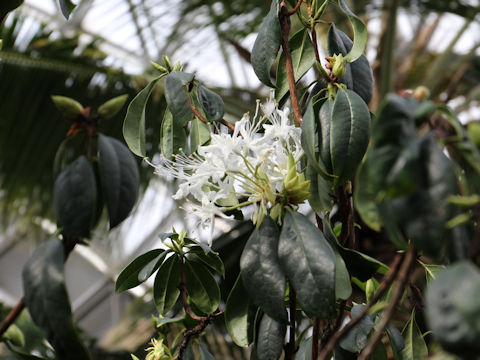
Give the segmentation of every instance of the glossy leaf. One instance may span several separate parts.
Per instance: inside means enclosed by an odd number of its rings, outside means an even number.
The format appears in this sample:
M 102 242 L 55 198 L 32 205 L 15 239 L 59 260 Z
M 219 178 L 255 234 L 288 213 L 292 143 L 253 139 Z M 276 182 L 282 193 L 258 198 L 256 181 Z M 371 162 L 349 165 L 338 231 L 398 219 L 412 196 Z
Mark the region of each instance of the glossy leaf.
M 342 80 L 348 88 L 356 92 L 367 104 L 370 102 L 373 92 L 373 87 L 374 83 L 372 69 L 365 55 L 363 53 L 359 58 L 351 63 L 346 65 L 346 72 Z M 352 49 L 353 43 L 349 37 L 345 33 L 340 30 L 338 30 L 334 24 L 332 24 L 328 33 L 328 52 L 330 56 L 337 54 L 342 54 L 344 57 Z
M 415 311 L 413 311 L 411 316 L 406 326 L 402 332 L 402 335 L 405 341 L 405 346 L 401 352 L 400 355 L 401 360 L 422 360 L 427 358 L 428 354 L 428 350 L 425 341 L 421 332 L 416 323 L 415 318 Z
M 253 331 L 255 317 L 251 315 L 254 305 L 252 304 L 247 291 L 244 286 L 242 278 L 240 273 L 228 297 L 226 304 L 224 318 L 225 316 L 225 323 L 229 334 L 237 346 L 248 346 L 253 340 Z
M 123 125 L 123 135 L 128 146 L 131 151 L 138 156 L 142 157 L 146 157 L 145 142 L 145 109 L 149 98 L 157 82 L 162 77 L 158 77 L 150 82 L 145 88 L 140 91 L 130 103 L 127 109 L 126 117 L 125 117 Z
M 180 283 L 180 275 L 179 260 L 178 255 L 174 254 L 163 262 L 159 268 L 154 282 L 153 291 L 154 302 L 158 311 L 161 315 L 165 315 L 175 304 L 180 293 L 178 286 Z
M 289 42 L 292 59 L 294 78 L 297 83 L 315 63 L 316 60 L 313 46 L 307 30 L 303 28 L 292 36 Z M 282 53 L 278 64 L 276 77 L 275 98 L 276 102 L 280 102 L 284 95 L 288 93 L 289 89 L 288 79 L 286 71 L 285 60 L 285 55 Z
M 25 265 L 22 273 L 25 303 L 34 322 L 43 329 L 48 340 L 55 350 L 58 358 L 63 359 L 81 360 L 90 359 L 88 352 L 82 343 L 74 327 L 71 309 L 68 296 L 64 282 L 64 249 L 61 241 L 55 238 L 50 238 L 47 242 L 36 249 Z
M 54 185 L 54 207 L 57 218 L 58 224 L 64 234 L 68 236 L 83 237 L 89 237 L 91 228 L 93 224 L 96 211 L 97 197 L 97 191 L 94 172 L 92 166 L 85 156 L 81 156 L 74 162 L 64 169 L 57 178 Z
M 480 336 L 480 304 L 477 297 L 480 292 L 480 273 L 474 265 L 467 261 L 461 261 L 448 267 L 437 275 L 435 280 L 431 281 L 426 291 L 426 317 L 435 337 L 443 348 L 455 354 L 470 358 L 480 352 L 480 344 L 478 340 Z
M 278 16 L 279 12 L 279 0 L 272 0 L 270 9 L 268 14 L 263 21 L 260 27 L 259 32 L 254 44 L 251 55 L 251 63 L 254 71 L 260 81 L 264 84 L 270 87 L 274 87 L 270 78 L 270 70 L 277 57 L 281 42 L 281 33 L 280 24 Z
M 191 122 L 190 133 L 190 153 L 197 151 L 198 147 L 204 144 L 210 140 L 210 130 L 209 126 L 197 118 L 196 118 Z
M 207 314 L 213 313 L 218 307 L 220 300 L 220 291 L 217 283 L 211 273 L 206 269 L 204 265 L 191 261 L 186 260 L 185 264 L 186 286 L 188 295 L 193 303 L 197 306 L 199 310 Z
M 140 179 L 136 161 L 126 146 L 117 139 L 101 135 L 98 136 L 99 161 L 102 189 L 109 216 L 110 229 L 121 223 L 129 214 L 135 204 L 138 195 Z
M 124 94 L 111 99 L 106 102 L 100 106 L 99 105 L 98 112 L 99 116 L 103 119 L 109 119 L 116 115 L 122 108 L 128 98 L 128 94 Z
M 69 17 L 73 10 L 75 9 L 76 5 L 69 0 L 59 0 L 59 3 L 61 11 L 64 17 L 68 20 Z
M 122 292 L 126 290 L 137 286 L 147 279 L 144 274 L 139 280 L 139 275 L 145 267 L 151 268 L 151 263 L 155 264 L 152 268 L 153 271 L 149 271 L 150 275 L 154 272 L 153 268 L 158 268 L 161 264 L 161 262 L 165 257 L 168 252 L 161 249 L 155 249 L 150 251 L 139 256 L 130 263 L 119 275 L 116 281 L 115 288 L 116 292 Z
M 352 26 L 354 35 L 354 39 L 352 47 L 348 54 L 344 58 L 346 62 L 351 63 L 358 59 L 364 52 L 365 50 L 368 34 L 367 28 L 359 18 L 349 9 L 344 0 L 338 0 L 338 3 L 341 9 L 347 16 Z
M 282 270 L 292 284 L 296 292 L 298 302 L 308 316 L 316 316 L 322 318 L 330 318 L 335 312 L 335 266 L 336 258 L 334 252 L 322 233 L 304 215 L 289 210 L 285 217 L 280 236 L 278 248 L 279 259 Z
M 183 126 L 175 122 L 171 113 L 168 107 L 165 111 L 164 116 L 161 127 L 161 151 L 164 157 L 170 158 L 174 155 L 186 150 L 187 144 L 187 138 L 185 130 Z
M 186 88 L 189 82 L 193 80 L 193 75 L 186 73 L 175 71 L 168 74 L 165 78 L 165 99 L 173 117 L 174 122 L 178 127 L 186 125 L 184 124 L 193 117 L 193 113 L 187 101 Z
M 366 104 L 356 93 L 350 90 L 344 90 L 340 89 L 337 93 L 335 100 L 327 100 L 322 106 L 320 112 L 321 135 L 322 139 L 319 145 L 321 157 L 327 168 L 335 177 L 334 186 L 340 185 L 353 176 L 365 153 L 368 145 L 370 133 L 370 113 Z
M 222 277 L 225 277 L 225 268 L 223 263 L 218 253 L 211 251 L 207 253 L 200 247 L 195 246 L 190 248 L 189 254 L 192 254 L 194 259 L 197 259 L 207 265 L 212 269 L 222 275 Z
M 308 164 L 306 171 L 306 179 L 310 181 L 310 196 L 308 200 L 310 205 L 315 212 L 319 213 L 327 211 L 331 211 L 334 202 L 330 194 L 332 190 L 333 184 L 332 178 L 326 176 L 322 173 L 318 173 L 312 165 Z
M 286 325 L 276 321 L 269 317 L 268 315 L 264 314 L 260 322 L 257 341 L 256 343 L 257 347 L 256 352 L 258 360 L 278 360 L 282 354 L 286 330 Z
M 372 315 L 367 315 L 357 324 L 351 329 L 348 333 L 340 342 L 340 347 L 343 349 L 353 353 L 358 353 L 366 346 L 368 342 L 368 338 L 369 334 L 373 328 L 375 323 L 375 314 L 370 314 Z M 364 309 L 365 305 L 356 305 L 352 307 L 351 313 L 353 318 L 357 317 L 361 312 Z
M 244 285 L 248 292 L 249 296 L 256 305 L 260 306 L 262 310 L 272 318 L 278 321 L 286 323 L 288 321 L 284 303 L 286 284 L 285 277 L 280 266 L 278 255 L 278 245 L 280 232 L 276 223 L 269 217 L 265 217 L 260 227 L 252 233 L 245 247 L 241 256 L 240 263 Z
M 225 112 L 225 107 L 224 103 L 222 99 L 219 95 L 200 84 L 198 87 L 197 92 L 199 101 L 209 121 L 218 121 L 222 120 Z

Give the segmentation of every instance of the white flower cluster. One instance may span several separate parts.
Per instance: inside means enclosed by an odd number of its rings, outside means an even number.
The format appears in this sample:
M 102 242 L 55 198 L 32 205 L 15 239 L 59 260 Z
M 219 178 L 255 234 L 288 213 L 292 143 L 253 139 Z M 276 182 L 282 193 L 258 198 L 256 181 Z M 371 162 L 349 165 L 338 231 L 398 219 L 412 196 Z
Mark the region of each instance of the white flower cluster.
M 163 158 L 160 165 L 154 165 L 158 174 L 165 175 L 172 175 L 181 181 L 174 198 L 187 200 L 184 208 L 200 217 L 202 226 L 213 226 L 215 216 L 227 218 L 226 211 L 238 209 L 247 205 L 254 205 L 252 221 L 260 225 L 269 207 L 275 204 L 278 194 L 282 191 L 283 183 L 288 171 L 288 161 L 291 156 L 297 164 L 303 154 L 301 143 L 301 129 L 295 126 L 289 117 L 289 108 L 280 111 L 272 98 L 261 106 L 258 101 L 255 115 L 252 120 L 247 113 L 236 123 L 233 134 L 221 133 L 211 135 L 211 140 L 209 144 L 198 148 L 196 153 L 189 155 L 175 155 L 174 161 Z M 263 114 L 259 115 L 259 107 Z

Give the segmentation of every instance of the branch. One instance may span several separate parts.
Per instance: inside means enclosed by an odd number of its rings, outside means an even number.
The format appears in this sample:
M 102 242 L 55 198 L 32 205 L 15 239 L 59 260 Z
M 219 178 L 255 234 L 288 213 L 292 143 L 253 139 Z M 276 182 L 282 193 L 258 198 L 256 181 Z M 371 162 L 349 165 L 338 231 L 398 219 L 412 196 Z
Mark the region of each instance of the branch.
M 292 10 L 287 12 L 288 17 L 289 16 L 293 15 L 299 10 L 301 5 L 303 1 L 304 0 L 298 0 L 297 4 L 296 5 Z
M 329 359 L 329 356 L 334 349 L 338 342 L 348 334 L 352 328 L 356 325 L 367 315 L 369 311 L 376 302 L 382 297 L 389 287 L 397 275 L 399 268 L 400 263 L 404 256 L 403 254 L 400 254 L 395 257 L 388 273 L 380 285 L 377 291 L 370 302 L 366 305 L 361 313 L 344 326 L 341 330 L 334 333 L 320 353 L 318 359 L 321 360 L 325 360 Z
M 311 360 L 316 360 L 318 356 L 318 346 L 319 336 L 320 320 L 318 317 L 314 317 L 313 320 L 313 324 L 312 343 L 312 355 Z
M 285 354 L 285 359 L 288 360 L 294 359 L 294 357 L 296 350 L 295 334 L 296 316 L 296 294 L 294 288 L 290 282 L 289 292 L 290 310 L 289 341 L 286 345 Z
M 373 335 L 372 335 L 368 344 L 359 355 L 358 360 L 366 360 L 370 358 L 374 351 L 377 344 L 381 339 L 385 329 L 395 312 L 397 306 L 402 296 L 412 265 L 416 258 L 416 254 L 414 248 L 410 247 L 407 252 L 403 263 L 398 275 L 398 281 L 395 286 L 391 300 L 378 326 Z
M 298 97 L 296 91 L 295 81 L 293 67 L 292 58 L 290 50 L 288 41 L 290 29 L 290 19 L 288 15 L 288 10 L 286 6 L 285 1 L 282 1 L 281 6 L 279 17 L 281 27 L 282 37 L 282 46 L 285 57 L 285 62 L 286 70 L 289 86 L 290 94 L 293 110 L 297 125 L 300 126 L 302 120 L 302 116 L 299 103 Z

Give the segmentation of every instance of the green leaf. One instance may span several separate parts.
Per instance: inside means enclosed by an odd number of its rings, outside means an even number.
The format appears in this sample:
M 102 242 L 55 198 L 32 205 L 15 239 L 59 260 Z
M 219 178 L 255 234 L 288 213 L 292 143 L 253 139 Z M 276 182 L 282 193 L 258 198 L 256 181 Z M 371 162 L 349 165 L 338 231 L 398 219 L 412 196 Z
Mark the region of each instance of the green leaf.
M 430 282 L 426 293 L 426 318 L 436 339 L 445 350 L 466 358 L 472 358 L 480 353 L 480 344 L 478 340 L 480 336 L 480 304 L 477 297 L 480 292 L 480 273 L 474 265 L 467 261 L 461 261 L 448 267 L 437 275 L 435 280 Z
M 311 360 L 312 358 L 312 337 L 309 337 L 301 342 L 300 346 L 297 353 L 295 357 L 295 360 Z
M 96 210 L 97 198 L 97 191 L 95 177 L 93 169 L 90 163 L 85 156 L 82 156 L 63 170 L 56 180 L 54 186 L 54 208 L 58 220 L 58 224 L 64 234 L 68 236 L 81 237 L 89 237 L 91 228 L 93 224 Z
M 23 332 L 14 324 L 11 324 L 8 328 L 4 333 L 0 339 L 1 340 L 9 341 L 12 345 L 22 347 L 25 345 L 25 340 Z
M 98 112 L 99 116 L 103 119 L 109 119 L 116 115 L 121 109 L 124 105 L 127 99 L 128 99 L 128 95 L 124 94 L 111 99 L 106 102 L 100 106 L 99 105 Z
M 411 317 L 402 332 L 402 335 L 405 340 L 405 346 L 401 352 L 400 355 L 401 360 L 423 360 L 427 358 L 428 354 L 428 350 L 422 334 L 416 323 L 415 318 L 415 311 L 412 311 Z
M 401 356 L 401 352 L 405 347 L 405 341 L 400 332 L 396 327 L 391 324 L 388 324 L 386 330 L 389 340 L 390 346 L 392 350 L 394 358 L 394 360 L 402 360 Z
M 197 92 L 199 101 L 209 121 L 218 121 L 222 120 L 225 112 L 225 107 L 224 103 L 222 99 L 219 95 L 200 84 L 198 87 Z
M 254 71 L 260 81 L 264 84 L 270 87 L 274 87 L 270 78 L 270 70 L 277 57 L 281 42 L 281 30 L 278 16 L 279 12 L 279 0 L 272 0 L 269 12 L 263 21 L 260 27 L 259 32 L 254 44 L 251 55 L 251 63 Z
M 68 97 L 55 95 L 52 95 L 51 98 L 55 106 L 60 113 L 67 119 L 75 119 L 79 116 L 83 114 L 84 107 L 77 101 Z
M 11 352 L 16 355 L 18 359 L 25 360 L 45 360 L 45 358 L 36 356 L 26 352 L 20 347 L 18 347 L 14 345 L 9 342 L 6 342 L 6 345 Z
M 336 258 L 334 252 L 322 233 L 302 214 L 289 210 L 285 217 L 279 241 L 278 251 L 281 268 L 292 284 L 296 292 L 298 302 L 308 316 L 317 316 L 321 318 L 330 318 L 335 312 L 335 266 Z
M 351 63 L 358 59 L 364 52 L 365 50 L 368 34 L 367 28 L 359 18 L 349 9 L 344 0 L 338 0 L 338 4 L 341 9 L 347 16 L 353 28 L 354 38 L 353 44 L 351 49 L 347 55 L 344 58 L 347 63 Z
M 23 0 L 3 0 L 0 4 L 0 23 L 2 23 L 7 14 L 11 11 L 12 11 L 18 7 L 23 4 Z M 0 51 L 1 49 L 1 43 L 0 45 Z
M 436 279 L 437 274 L 446 269 L 445 265 L 426 264 L 418 260 L 417 260 L 424 268 L 425 269 L 426 277 L 427 282 L 429 282 Z
M 166 108 L 163 119 L 161 127 L 161 151 L 164 157 L 170 158 L 174 155 L 186 150 L 187 144 L 187 138 L 185 130 L 183 126 L 175 122 L 169 108 Z
M 333 183 L 332 178 L 328 177 L 321 173 L 318 173 L 313 166 L 309 163 L 306 170 L 306 179 L 310 181 L 310 196 L 308 200 L 311 207 L 318 213 L 331 211 L 334 203 L 332 198 L 330 194 L 333 190 L 332 191 Z
M 191 261 L 186 260 L 185 264 L 186 286 L 187 292 L 192 302 L 197 306 L 199 310 L 207 314 L 211 314 L 218 308 L 220 300 L 220 291 L 217 283 L 211 273 L 206 269 L 204 265 Z
M 175 254 L 174 254 L 166 260 L 159 268 L 154 282 L 153 291 L 154 302 L 158 311 L 161 315 L 165 315 L 175 304 L 180 293 L 178 286 L 180 284 L 180 280 L 179 257 Z
M 138 156 L 142 157 L 146 157 L 145 142 L 145 109 L 149 98 L 153 89 L 157 82 L 161 77 L 158 77 L 150 82 L 145 88 L 141 90 L 129 104 L 123 125 L 123 135 L 128 146 L 131 151 Z
M 360 96 L 353 91 L 340 89 L 337 93 L 334 101 L 328 99 L 322 106 L 320 112 L 321 136 L 322 136 L 321 144 L 319 144 L 321 157 L 324 162 L 335 177 L 334 186 L 340 185 L 353 176 L 362 160 L 368 145 L 370 133 L 370 113 L 367 106 Z
M 368 338 L 369 334 L 373 328 L 375 323 L 375 314 L 370 314 L 372 315 L 367 315 L 357 324 L 351 329 L 348 333 L 340 342 L 340 347 L 343 349 L 353 353 L 358 353 L 366 346 L 368 342 Z M 352 318 L 358 317 L 361 312 L 364 309 L 365 305 L 354 305 L 351 311 Z
M 154 326 L 157 328 L 160 328 L 165 325 L 175 323 L 181 323 L 185 320 L 185 316 L 181 316 L 181 317 L 168 318 L 164 317 L 153 317 Z
M 346 65 L 346 71 L 344 76 L 341 81 L 346 84 L 348 88 L 356 92 L 364 100 L 367 105 L 370 101 L 373 93 L 373 87 L 374 83 L 372 69 L 365 55 L 363 53 L 358 59 Z M 328 33 L 328 52 L 330 56 L 337 54 L 342 54 L 344 57 L 352 49 L 353 43 L 345 33 L 337 29 L 333 22 Z
M 243 251 L 240 261 L 240 266 L 244 285 L 247 290 L 252 301 L 262 309 L 267 314 L 272 318 L 278 321 L 286 323 L 288 320 L 284 302 L 286 286 L 286 281 L 279 262 L 278 253 L 278 245 L 280 232 L 277 225 L 268 215 L 263 221 L 259 228 L 252 233 Z
M 136 162 L 131 153 L 125 145 L 115 138 L 99 135 L 98 140 L 100 174 L 103 192 L 109 215 L 110 229 L 121 223 L 129 214 L 135 204 L 139 189 L 139 174 Z
M 214 270 L 220 274 L 225 278 L 225 268 L 223 263 L 218 253 L 211 251 L 206 254 L 201 247 L 195 246 L 190 248 L 189 254 L 192 254 L 194 259 L 197 259 L 207 265 Z
M 59 0 L 59 3 L 61 11 L 64 17 L 68 20 L 69 17 L 73 10 L 75 9 L 76 5 L 71 2 L 71 0 Z
M 209 246 L 204 243 L 191 238 L 185 238 L 184 240 L 186 245 L 192 245 L 200 247 L 204 252 L 206 254 L 212 253 L 213 251 Z
M 197 118 L 196 118 L 191 122 L 190 133 L 190 152 L 193 153 L 197 150 L 199 146 L 203 145 L 210 140 L 210 130 L 209 126 Z
M 88 352 L 82 343 L 75 329 L 68 297 L 64 282 L 64 251 L 62 242 L 55 238 L 50 238 L 47 242 L 36 249 L 25 265 L 22 273 L 25 303 L 34 322 L 45 331 L 48 340 L 55 350 L 58 358 L 63 359 L 81 360 L 90 359 Z
M 172 114 L 174 123 L 179 127 L 182 126 L 193 117 L 193 113 L 187 101 L 186 89 L 185 88 L 193 79 L 193 75 L 186 73 L 175 71 L 168 74 L 165 78 L 165 97 L 168 107 Z
M 130 263 L 119 275 L 116 281 L 115 288 L 116 292 L 122 292 L 126 290 L 137 286 L 143 282 L 148 278 L 144 275 L 139 279 L 140 271 L 141 273 L 144 268 L 153 269 L 149 271 L 150 275 L 154 272 L 155 267 L 158 268 L 167 254 L 167 251 L 160 249 L 155 249 L 150 251 L 139 256 Z
M 225 323 L 229 334 L 237 346 L 248 346 L 253 340 L 254 316 L 251 315 L 256 313 L 251 309 L 256 309 L 251 302 L 247 291 L 244 286 L 241 274 L 240 273 L 227 299 L 224 316 L 225 318 Z
M 207 349 L 204 345 L 200 344 L 199 343 L 200 355 L 200 360 L 215 360 L 213 356 Z
M 286 330 L 286 324 L 278 322 L 269 317 L 268 315 L 264 314 L 260 322 L 257 341 L 256 343 L 257 347 L 256 352 L 258 360 L 278 360 L 282 354 Z
M 294 78 L 297 83 L 315 63 L 316 60 L 313 46 L 310 38 L 307 29 L 303 28 L 293 35 L 289 41 L 290 48 L 292 59 Z M 288 78 L 286 73 L 285 56 L 282 52 L 277 69 L 275 93 L 275 98 L 277 102 L 280 102 L 284 95 L 288 93 L 289 89 Z

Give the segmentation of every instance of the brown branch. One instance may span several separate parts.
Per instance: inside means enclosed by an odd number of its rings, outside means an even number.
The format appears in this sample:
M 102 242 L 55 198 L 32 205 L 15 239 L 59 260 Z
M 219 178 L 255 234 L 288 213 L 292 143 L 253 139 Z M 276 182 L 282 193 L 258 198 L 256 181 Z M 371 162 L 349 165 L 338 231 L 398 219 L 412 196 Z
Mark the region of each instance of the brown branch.
M 318 355 L 318 347 L 319 337 L 320 319 L 317 317 L 313 317 L 313 324 L 312 343 L 312 355 L 311 360 L 316 360 Z
M 18 302 L 11 310 L 0 325 L 0 339 L 8 329 L 16 320 L 26 306 L 23 296 Z M 64 261 L 65 263 L 70 254 L 73 250 L 79 239 L 75 237 L 65 237 L 63 241 L 64 253 Z
M 289 16 L 293 15 L 299 10 L 301 5 L 303 1 L 304 0 L 298 0 L 298 1 L 295 7 L 291 10 L 287 12 L 288 17 Z
M 232 124 L 228 122 L 224 119 L 220 120 L 220 123 L 227 127 L 227 128 L 233 132 L 234 132 L 235 128 L 236 127 Z
M 312 26 L 311 32 L 312 34 L 312 42 L 315 54 L 316 61 L 321 65 L 320 54 L 319 56 L 318 45 L 317 36 L 315 26 Z
M 359 355 L 358 360 L 366 360 L 370 358 L 374 351 L 377 344 L 383 336 L 384 330 L 393 316 L 396 310 L 396 308 L 401 298 L 411 270 L 416 258 L 416 253 L 413 247 L 408 249 L 408 250 L 401 268 L 398 274 L 398 280 L 394 288 L 391 300 L 378 326 L 373 335 L 372 335 L 368 344 Z
M 296 350 L 295 334 L 296 316 L 296 294 L 294 288 L 290 282 L 289 291 L 290 314 L 289 325 L 289 341 L 286 345 L 285 354 L 285 360 L 290 360 L 294 359 L 294 357 Z
M 354 318 L 348 323 L 340 330 L 332 334 L 331 338 L 329 340 L 318 356 L 318 360 L 327 360 L 337 344 L 343 338 L 349 333 L 352 328 L 356 325 L 367 315 L 369 311 L 376 302 L 382 297 L 389 287 L 397 275 L 399 268 L 400 263 L 404 256 L 403 254 L 398 254 L 394 259 L 388 273 L 380 285 L 377 291 L 371 300 L 364 308 L 357 317 Z
M 281 8 L 279 18 L 281 27 L 282 37 L 281 41 L 283 50 L 285 57 L 285 62 L 286 70 L 289 86 L 290 94 L 293 110 L 297 125 L 300 126 L 302 119 L 302 115 L 296 90 L 295 80 L 294 75 L 292 58 L 288 41 L 291 24 L 290 19 L 288 15 L 288 10 L 286 6 L 285 1 L 281 1 Z

